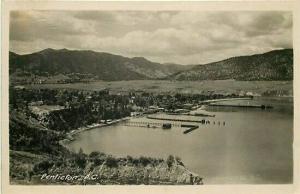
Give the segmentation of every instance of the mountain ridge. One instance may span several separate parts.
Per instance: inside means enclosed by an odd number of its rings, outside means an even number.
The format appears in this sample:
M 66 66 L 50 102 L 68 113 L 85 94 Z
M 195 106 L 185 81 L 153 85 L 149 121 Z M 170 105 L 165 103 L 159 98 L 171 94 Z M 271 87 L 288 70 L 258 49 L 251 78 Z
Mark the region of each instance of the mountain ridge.
M 152 62 L 142 57 L 136 57 L 130 58 L 103 52 L 97 52 L 89 50 L 75 50 L 61 49 L 57 50 L 49 48 L 31 54 L 19 55 L 13 52 L 10 52 L 10 73 L 14 73 L 17 69 L 35 74 L 45 73 L 46 72 L 52 75 L 61 73 L 65 74 L 72 73 L 88 73 L 93 74 L 100 79 L 110 81 L 118 80 L 147 79 L 157 79 L 165 77 L 181 70 L 186 69 L 186 67 L 176 66 L 168 67 L 170 66 L 163 66 L 159 63 Z
M 175 80 L 220 80 L 225 79 L 248 80 L 293 80 L 293 49 L 286 49 L 274 50 L 260 54 L 248 55 L 232 57 L 219 61 L 206 64 L 192 65 L 181 65 L 174 63 L 161 63 L 153 62 L 143 57 L 134 57 L 130 58 L 105 52 L 98 52 L 90 50 L 79 50 L 57 49 L 48 48 L 35 53 L 20 55 L 11 51 L 9 52 L 10 74 L 20 71 L 27 72 L 38 75 L 46 73 L 52 75 L 58 74 L 83 73 L 96 75 L 97 79 L 109 81 L 128 80 L 160 79 Z
M 214 62 L 209 63 L 204 65 L 196 65 L 192 68 L 188 70 L 176 73 L 166 78 L 166 79 L 177 80 L 217 80 L 232 79 L 248 81 L 257 80 L 293 80 L 293 49 L 281 49 L 279 50 L 273 50 L 265 53 L 259 54 L 241 56 L 231 57 L 220 61 Z
M 100 79 L 111 81 L 117 80 L 146 79 L 159 79 L 186 68 L 182 68 L 179 66 L 173 67 L 165 66 L 161 66 L 161 64 L 149 61 L 144 58 L 141 62 L 141 58 L 130 58 L 103 52 L 97 52 L 89 50 L 75 50 L 61 49 L 57 50 L 48 48 L 31 54 L 19 55 L 10 51 L 10 73 L 14 73 L 17 69 L 35 74 L 43 73 L 47 72 L 51 75 L 61 73 L 65 74 L 72 73 L 88 73 L 93 74 Z

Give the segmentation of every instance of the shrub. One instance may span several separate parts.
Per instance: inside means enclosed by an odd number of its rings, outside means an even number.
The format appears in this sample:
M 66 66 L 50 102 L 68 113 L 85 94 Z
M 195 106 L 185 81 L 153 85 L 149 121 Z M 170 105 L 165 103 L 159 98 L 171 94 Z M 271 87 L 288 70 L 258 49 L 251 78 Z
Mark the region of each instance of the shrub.
M 127 158 L 126 158 L 129 163 L 132 163 L 133 162 L 133 158 L 131 156 L 127 156 Z
M 106 159 L 106 165 L 109 167 L 117 167 L 118 166 L 118 162 L 117 159 L 113 158 L 112 156 L 108 156 Z
M 94 165 L 97 166 L 103 164 L 104 160 L 100 158 L 96 158 L 92 161 L 94 161 Z
M 75 162 L 80 168 L 84 168 L 86 164 L 87 160 L 86 162 L 86 156 L 83 152 L 82 148 L 80 148 L 79 153 L 75 155 Z
M 132 161 L 132 162 L 136 167 L 139 163 L 139 159 L 134 158 Z
M 48 161 L 49 160 L 46 160 L 42 161 L 34 165 L 33 170 L 35 172 L 40 173 L 44 173 L 48 172 L 48 168 L 49 170 L 53 165 L 53 163 Z
M 169 155 L 166 162 L 167 162 L 167 164 L 169 168 L 173 165 L 174 161 L 174 156 L 170 155 Z
M 100 152 L 96 151 L 94 151 L 90 153 L 89 156 L 91 158 L 95 158 L 99 156 L 100 154 Z
M 147 166 L 150 162 L 151 164 L 151 159 L 143 156 L 141 156 L 139 160 L 139 161 L 143 166 Z

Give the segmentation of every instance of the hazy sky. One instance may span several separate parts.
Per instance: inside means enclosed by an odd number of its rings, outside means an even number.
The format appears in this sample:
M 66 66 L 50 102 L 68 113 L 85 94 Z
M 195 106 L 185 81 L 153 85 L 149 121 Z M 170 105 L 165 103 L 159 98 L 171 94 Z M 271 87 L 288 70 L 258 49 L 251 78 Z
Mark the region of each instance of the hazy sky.
M 185 64 L 197 64 L 211 62 L 234 56 L 260 53 L 275 49 L 292 48 L 292 12 L 276 12 L 272 11 L 254 12 L 227 12 L 167 11 L 156 12 L 152 11 L 83 11 L 13 11 L 10 16 L 10 50 L 20 54 L 30 53 L 47 48 L 61 49 L 61 48 L 107 52 L 130 57 L 137 56 L 142 56 L 150 60 L 158 62 L 171 62 Z

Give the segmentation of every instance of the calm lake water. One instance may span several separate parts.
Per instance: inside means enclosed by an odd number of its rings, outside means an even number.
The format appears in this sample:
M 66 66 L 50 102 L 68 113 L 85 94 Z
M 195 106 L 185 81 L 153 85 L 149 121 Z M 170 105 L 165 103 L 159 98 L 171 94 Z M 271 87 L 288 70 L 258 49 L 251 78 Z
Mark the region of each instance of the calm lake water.
M 201 120 L 203 118 L 210 120 L 210 124 L 204 125 L 195 123 L 201 127 L 187 134 L 183 134 L 184 128 L 176 128 L 174 127 L 170 130 L 163 130 L 159 128 L 130 127 L 120 123 L 117 125 L 89 130 L 78 135 L 75 140 L 68 145 L 71 150 L 77 151 L 81 148 L 87 153 L 94 151 L 99 151 L 118 156 L 147 156 L 165 158 L 170 154 L 179 156 L 188 168 L 204 178 L 204 184 L 273 184 L 292 183 L 293 179 L 293 103 L 289 97 L 281 100 L 275 98 L 271 99 L 256 99 L 248 102 L 251 104 L 272 104 L 274 109 L 266 110 L 246 108 L 241 108 L 207 107 L 207 110 L 216 114 L 216 117 L 203 117 L 171 116 L 171 117 L 184 119 L 188 118 Z M 163 122 L 156 120 L 152 120 L 144 118 L 134 118 L 133 121 L 142 121 Z M 238 104 L 243 102 L 234 102 Z

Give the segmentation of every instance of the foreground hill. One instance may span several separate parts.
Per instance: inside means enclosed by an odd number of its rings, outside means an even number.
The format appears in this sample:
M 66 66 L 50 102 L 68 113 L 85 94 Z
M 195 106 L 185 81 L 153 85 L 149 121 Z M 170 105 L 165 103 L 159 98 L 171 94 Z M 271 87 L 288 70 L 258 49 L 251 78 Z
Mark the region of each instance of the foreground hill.
M 142 57 L 127 58 L 127 57 L 100 52 L 71 50 L 64 49 L 58 50 L 50 49 L 46 49 L 39 52 L 25 55 L 19 55 L 10 51 L 10 74 L 14 74 L 16 72 L 26 72 L 27 74 L 42 75 L 52 75 L 77 73 L 84 74 L 90 74 L 97 79 L 110 81 L 117 80 L 132 80 L 155 79 L 166 77 L 179 71 L 187 69 L 188 66 L 163 64 L 152 62 Z
M 79 185 L 138 185 L 180 185 L 203 184 L 202 179 L 199 175 L 188 170 L 179 158 L 170 155 L 166 160 L 158 158 L 143 157 L 135 158 L 129 156 L 121 158 L 117 158 L 107 154 L 95 151 L 90 153 L 84 153 L 81 148 L 78 152 L 74 152 L 67 149 L 61 139 L 66 138 L 67 135 L 45 127 L 37 120 L 19 110 L 10 110 L 9 127 L 9 147 L 10 171 L 9 169 L 10 184 L 17 185 Z M 52 178 L 48 177 L 45 175 L 52 175 Z
M 276 50 L 268 52 L 263 54 L 259 54 L 248 56 L 233 57 L 225 60 L 204 65 L 198 65 L 188 70 L 180 72 L 168 77 L 167 79 L 176 80 L 223 80 L 227 79 L 244 80 L 252 81 L 253 80 L 293 80 L 293 49 L 284 49 L 282 50 Z

